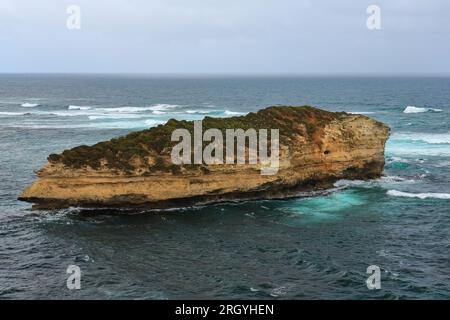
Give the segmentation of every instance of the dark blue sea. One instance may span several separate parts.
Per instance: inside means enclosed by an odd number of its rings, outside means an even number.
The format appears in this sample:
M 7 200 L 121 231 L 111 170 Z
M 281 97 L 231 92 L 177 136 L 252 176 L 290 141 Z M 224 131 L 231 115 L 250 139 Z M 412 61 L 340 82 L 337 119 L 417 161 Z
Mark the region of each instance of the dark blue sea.
M 450 299 L 450 78 L 361 78 L 240 77 L 104 75 L 0 75 L 0 299 L 180 299 L 184 298 L 323 299 Z M 372 181 L 338 181 L 330 191 L 286 200 L 231 203 L 167 211 L 133 211 L 80 209 L 74 208 L 55 211 L 34 211 L 29 204 L 16 200 L 21 191 L 36 178 L 35 172 L 45 164 L 47 155 L 82 144 L 91 144 L 163 123 L 169 119 L 200 119 L 206 115 L 224 117 L 243 114 L 276 104 L 287 105 L 314 105 L 328 110 L 361 113 L 387 123 L 393 129 L 386 148 L 386 165 L 383 177 Z M 66 285 L 68 265 L 79 265 L 82 273 L 80 290 L 69 290 Z M 368 290 L 366 269 L 372 264 L 381 268 L 381 290 Z

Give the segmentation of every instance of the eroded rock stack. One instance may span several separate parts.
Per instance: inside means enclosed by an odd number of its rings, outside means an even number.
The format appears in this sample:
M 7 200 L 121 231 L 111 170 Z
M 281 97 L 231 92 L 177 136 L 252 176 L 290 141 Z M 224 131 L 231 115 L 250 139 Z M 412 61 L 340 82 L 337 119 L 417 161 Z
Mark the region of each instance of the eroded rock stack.
M 271 198 L 278 198 L 295 195 L 299 192 L 328 188 L 338 179 L 367 179 L 380 177 L 384 166 L 384 146 L 389 134 L 389 128 L 384 124 L 362 115 L 349 114 L 342 112 L 334 113 L 307 106 L 300 107 L 279 106 L 267 108 L 241 117 L 221 118 L 206 117 L 203 121 L 203 129 L 216 128 L 223 131 L 227 129 L 279 129 L 280 156 L 278 173 L 271 175 L 261 175 L 260 165 L 214 164 L 175 165 L 171 160 L 171 149 L 177 143 L 170 140 L 174 129 L 182 128 L 193 131 L 193 122 L 172 120 L 162 125 L 90 146 L 80 146 L 48 157 L 48 162 L 38 173 L 38 179 L 21 194 L 18 199 L 34 203 L 38 208 L 49 208 L 73 206 L 94 207 L 126 207 L 169 208 L 231 200 Z

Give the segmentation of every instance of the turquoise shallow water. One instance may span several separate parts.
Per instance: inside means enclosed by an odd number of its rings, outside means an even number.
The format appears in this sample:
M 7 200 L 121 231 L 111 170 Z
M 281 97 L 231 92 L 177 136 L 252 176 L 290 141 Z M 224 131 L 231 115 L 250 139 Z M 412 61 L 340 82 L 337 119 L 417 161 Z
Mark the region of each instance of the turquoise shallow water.
M 185 298 L 222 298 L 403 299 L 450 298 L 450 78 L 237 78 L 117 76 L 0 75 L 0 243 L 0 298 L 141 298 L 162 299 Z M 200 119 L 205 116 L 229 116 L 246 113 L 274 104 L 315 105 L 329 110 L 363 113 L 391 125 L 392 133 L 386 147 L 386 165 L 383 178 L 372 181 L 340 181 L 329 191 L 285 200 L 219 204 L 211 206 L 161 212 L 68 209 L 44 212 L 31 211 L 30 205 L 16 200 L 21 190 L 35 178 L 34 172 L 43 165 L 48 154 L 81 144 L 90 144 L 161 123 L 172 117 L 183 119 Z M 71 291 L 66 288 L 66 267 L 75 263 L 82 269 L 82 290 Z M 368 290 L 365 283 L 369 264 L 381 267 L 381 290 Z

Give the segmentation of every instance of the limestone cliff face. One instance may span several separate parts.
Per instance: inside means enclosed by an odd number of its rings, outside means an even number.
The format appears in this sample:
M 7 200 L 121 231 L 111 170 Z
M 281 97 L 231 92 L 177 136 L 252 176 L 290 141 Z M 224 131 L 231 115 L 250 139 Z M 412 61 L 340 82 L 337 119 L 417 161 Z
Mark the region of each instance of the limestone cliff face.
M 244 116 L 222 119 L 206 117 L 203 121 L 204 131 L 209 128 L 227 129 L 231 128 L 280 129 L 280 169 L 275 175 L 260 175 L 259 165 L 235 165 L 173 165 L 170 156 L 171 149 L 176 143 L 169 140 L 174 129 L 184 128 L 192 132 L 193 122 L 170 120 L 166 124 L 91 146 L 82 146 L 49 156 L 48 162 L 38 173 L 38 180 L 24 190 L 18 199 L 34 203 L 39 208 L 47 208 L 73 206 L 99 207 L 136 206 L 151 208 L 167 208 L 231 200 L 270 198 L 278 198 L 295 195 L 302 191 L 308 191 L 330 187 L 337 179 L 367 179 L 380 177 L 384 166 L 384 147 L 390 131 L 386 125 L 362 115 L 329 112 L 310 107 L 271 107 Z

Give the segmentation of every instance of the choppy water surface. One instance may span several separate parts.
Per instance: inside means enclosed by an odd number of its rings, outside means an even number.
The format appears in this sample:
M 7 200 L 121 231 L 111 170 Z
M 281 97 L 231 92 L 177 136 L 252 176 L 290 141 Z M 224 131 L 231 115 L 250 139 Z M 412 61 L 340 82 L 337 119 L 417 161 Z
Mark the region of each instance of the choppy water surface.
M 131 298 L 135 299 L 212 298 L 351 298 L 355 299 L 450 298 L 450 78 L 233 78 L 193 78 L 118 76 L 15 76 L 1 75 L 0 80 L 0 253 L 0 298 Z M 387 145 L 385 177 L 372 181 L 340 181 L 328 192 L 287 200 L 221 204 L 212 206 L 162 212 L 87 210 L 74 209 L 41 212 L 31 211 L 30 205 L 16 200 L 18 193 L 35 178 L 34 172 L 45 163 L 47 155 L 81 144 L 90 144 L 161 123 L 170 118 L 185 119 L 200 119 L 206 115 L 220 117 L 246 113 L 273 104 L 313 104 L 329 110 L 364 113 L 391 125 L 392 135 Z M 80 266 L 82 273 L 82 290 L 71 291 L 66 288 L 66 267 L 72 264 Z M 369 264 L 381 267 L 381 290 L 368 290 L 365 283 Z

